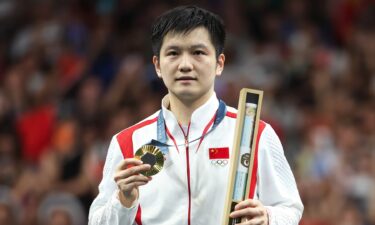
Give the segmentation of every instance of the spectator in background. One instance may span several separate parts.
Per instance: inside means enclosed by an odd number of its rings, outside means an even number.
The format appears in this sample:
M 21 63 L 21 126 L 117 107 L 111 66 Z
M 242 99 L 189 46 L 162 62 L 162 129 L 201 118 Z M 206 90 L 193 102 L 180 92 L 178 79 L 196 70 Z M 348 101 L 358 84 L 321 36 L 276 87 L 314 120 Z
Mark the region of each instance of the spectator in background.
M 0 186 L 0 225 L 16 225 L 18 221 L 17 220 L 17 215 L 19 212 L 17 209 L 15 202 L 12 198 L 11 189 L 5 186 Z
M 82 225 L 87 223 L 83 207 L 82 206 L 78 199 L 77 199 L 72 195 L 64 193 L 51 193 L 42 200 L 38 209 L 38 224 L 41 225 Z

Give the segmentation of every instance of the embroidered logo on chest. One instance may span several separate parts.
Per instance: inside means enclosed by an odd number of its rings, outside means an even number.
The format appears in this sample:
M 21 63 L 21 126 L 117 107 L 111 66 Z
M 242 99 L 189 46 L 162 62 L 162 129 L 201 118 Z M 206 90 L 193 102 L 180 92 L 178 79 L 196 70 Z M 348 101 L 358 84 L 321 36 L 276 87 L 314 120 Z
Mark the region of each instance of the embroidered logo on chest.
M 209 158 L 212 164 L 218 166 L 225 166 L 228 164 L 229 160 L 229 148 L 227 147 L 219 147 L 215 148 L 209 148 Z

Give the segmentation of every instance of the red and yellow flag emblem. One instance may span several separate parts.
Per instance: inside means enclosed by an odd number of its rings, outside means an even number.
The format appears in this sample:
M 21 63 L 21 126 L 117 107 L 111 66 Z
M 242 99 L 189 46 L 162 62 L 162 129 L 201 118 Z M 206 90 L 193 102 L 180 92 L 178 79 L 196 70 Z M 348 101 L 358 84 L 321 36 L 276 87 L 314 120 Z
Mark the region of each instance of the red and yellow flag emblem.
M 221 147 L 217 148 L 209 148 L 209 159 L 229 159 L 229 148 L 227 147 Z

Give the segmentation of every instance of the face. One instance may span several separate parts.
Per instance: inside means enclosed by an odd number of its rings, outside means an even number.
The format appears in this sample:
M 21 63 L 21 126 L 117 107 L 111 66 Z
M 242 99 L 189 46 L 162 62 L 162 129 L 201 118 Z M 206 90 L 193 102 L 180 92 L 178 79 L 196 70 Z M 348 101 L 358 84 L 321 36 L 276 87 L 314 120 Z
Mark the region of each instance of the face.
M 62 210 L 55 210 L 52 214 L 50 218 L 50 219 L 47 224 L 50 225 L 72 225 L 71 219 L 68 213 Z
M 168 90 L 170 98 L 176 98 L 181 101 L 187 103 L 204 103 L 210 97 L 214 90 L 214 83 L 215 77 L 221 75 L 224 65 L 225 57 L 222 53 L 217 59 L 215 49 L 211 41 L 208 31 L 203 27 L 198 27 L 187 33 L 169 33 L 164 37 L 160 52 L 159 58 L 154 55 L 153 60 L 157 74 L 162 79 Z

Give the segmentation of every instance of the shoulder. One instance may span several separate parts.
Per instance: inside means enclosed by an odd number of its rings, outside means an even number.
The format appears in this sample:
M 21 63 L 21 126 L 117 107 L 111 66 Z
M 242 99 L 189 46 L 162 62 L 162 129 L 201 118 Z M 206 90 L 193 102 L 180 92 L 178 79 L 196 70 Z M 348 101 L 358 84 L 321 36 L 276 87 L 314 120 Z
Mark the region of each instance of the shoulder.
M 266 122 L 261 120 L 259 126 L 261 130 L 262 128 L 263 132 L 262 132 L 265 138 L 269 139 L 273 139 L 277 138 L 278 140 L 278 135 L 276 133 L 274 129 L 270 124 Z
M 160 110 L 150 116 L 139 122 L 129 127 L 124 129 L 118 133 L 113 136 L 117 139 L 121 147 L 124 142 L 130 142 L 133 135 L 136 131 L 151 125 L 157 122 L 158 117 L 159 113 Z
M 258 135 L 260 145 L 262 149 L 267 151 L 262 151 L 265 152 L 280 155 L 284 152 L 282 144 L 279 137 L 272 126 L 270 124 L 263 122 L 262 126 L 262 121 L 259 126 L 259 130 Z
M 134 125 L 127 128 L 114 135 L 114 138 L 117 142 L 124 158 L 132 158 L 133 156 L 133 141 L 132 139 L 135 132 L 157 123 L 157 119 L 159 114 L 159 110 L 153 114 L 145 119 L 139 122 Z

